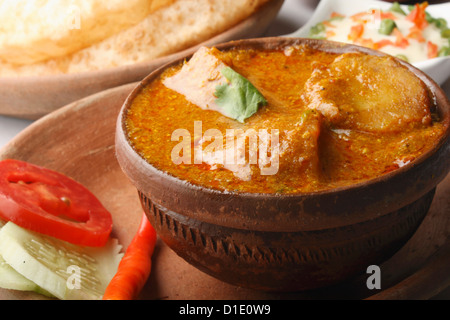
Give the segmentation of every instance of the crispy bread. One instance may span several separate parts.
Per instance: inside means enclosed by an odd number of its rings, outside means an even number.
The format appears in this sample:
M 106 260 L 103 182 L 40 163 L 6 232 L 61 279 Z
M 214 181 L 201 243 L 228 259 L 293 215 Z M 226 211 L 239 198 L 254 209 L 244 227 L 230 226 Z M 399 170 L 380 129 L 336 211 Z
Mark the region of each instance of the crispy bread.
M 228 29 L 255 12 L 257 8 L 269 0 L 172 0 L 170 4 L 164 3 L 169 0 L 157 0 L 163 3 L 153 3 L 158 8 L 153 7 L 152 12 L 138 23 L 76 52 L 44 61 L 26 65 L 19 66 L 6 63 L 0 64 L 0 76 L 73 73 L 103 69 L 123 65 L 131 64 L 153 59 L 178 51 L 204 41 L 213 36 Z
M 68 55 L 90 46 L 131 27 L 139 23 L 152 12 L 171 2 L 173 0 L 110 0 L 106 1 L 100 0 L 21 0 L 17 1 L 0 1 L 0 59 L 11 64 L 22 65 L 34 63 Z

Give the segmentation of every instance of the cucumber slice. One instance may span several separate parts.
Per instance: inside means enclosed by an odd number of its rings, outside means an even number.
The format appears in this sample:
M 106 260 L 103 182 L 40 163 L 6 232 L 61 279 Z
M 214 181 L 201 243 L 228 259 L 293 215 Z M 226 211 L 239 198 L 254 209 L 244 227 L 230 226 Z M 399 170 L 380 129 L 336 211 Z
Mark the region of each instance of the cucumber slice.
M 41 288 L 37 285 L 20 274 L 16 271 L 0 256 L 0 286 L 1 288 L 17 290 L 24 291 L 33 291 L 44 295 L 50 297 L 54 297 L 50 293 Z
M 24 291 L 33 291 L 37 292 L 42 290 L 36 284 L 22 276 L 22 275 L 18 273 L 0 256 L 0 288 L 19 290 Z M 0 219 L 0 228 L 4 226 L 6 222 Z
M 107 286 L 116 272 L 123 253 L 120 253 L 121 247 L 116 239 L 110 239 L 104 247 L 91 247 L 77 246 L 61 240 L 24 229 L 8 221 L 0 230 L 0 254 L 6 263 L 21 275 L 33 283 L 38 287 L 37 291 L 43 290 L 60 299 L 72 300 L 91 299 L 101 299 Z
M 0 256 L 0 288 L 19 290 L 24 291 L 33 291 L 50 296 L 51 295 L 31 281 L 24 277 L 13 269 L 9 264 L 7 264 L 5 260 Z M 0 229 L 7 222 L 0 220 Z

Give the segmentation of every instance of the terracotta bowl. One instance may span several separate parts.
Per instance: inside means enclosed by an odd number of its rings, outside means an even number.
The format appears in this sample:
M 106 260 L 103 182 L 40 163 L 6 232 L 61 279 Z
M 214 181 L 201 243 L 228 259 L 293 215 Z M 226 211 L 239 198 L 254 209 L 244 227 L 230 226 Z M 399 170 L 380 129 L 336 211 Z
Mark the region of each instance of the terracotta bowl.
M 413 234 L 426 214 L 433 198 L 435 187 L 446 175 L 450 168 L 450 134 L 449 125 L 442 139 L 433 142 L 431 150 L 404 167 L 367 182 L 323 192 L 294 194 L 290 195 L 223 192 L 191 184 L 159 170 L 139 156 L 129 144 L 124 128 L 124 122 L 128 109 L 134 98 L 168 66 L 168 64 L 147 76 L 128 97 L 119 115 L 116 130 L 116 155 L 121 168 L 137 189 L 144 209 L 162 240 L 180 256 L 201 270 L 221 280 L 240 286 L 269 291 L 294 291 L 311 289 L 331 285 L 365 272 L 369 265 L 378 264 L 386 260 L 402 247 Z M 265 38 L 237 41 L 218 45 L 218 49 L 225 50 L 232 47 L 251 48 L 271 48 L 297 44 L 307 44 L 315 48 L 336 52 L 358 51 L 376 55 L 384 54 L 360 47 L 318 40 L 294 38 Z M 437 102 L 439 113 L 446 124 L 450 125 L 450 103 L 440 88 L 424 73 L 406 63 L 401 62 L 426 83 Z

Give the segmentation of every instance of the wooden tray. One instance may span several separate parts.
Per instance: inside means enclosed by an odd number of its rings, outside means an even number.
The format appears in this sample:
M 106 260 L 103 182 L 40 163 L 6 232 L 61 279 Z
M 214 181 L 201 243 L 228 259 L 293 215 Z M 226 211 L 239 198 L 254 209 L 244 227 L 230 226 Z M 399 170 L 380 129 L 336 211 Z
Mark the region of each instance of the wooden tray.
M 141 299 L 190 299 L 194 300 L 227 299 L 417 299 L 430 299 L 450 286 L 450 174 L 438 187 L 436 195 L 429 213 L 411 240 L 393 257 L 381 265 L 381 290 L 368 290 L 366 287 L 367 273 L 340 285 L 319 290 L 298 293 L 274 294 L 249 290 L 233 286 L 217 280 L 199 271 L 180 258 L 163 243 L 159 240 L 154 256 L 154 264 L 151 276 L 141 295 Z M 117 115 L 122 103 L 135 84 L 129 84 L 93 95 L 57 110 L 37 121 L 24 130 L 0 151 L 0 159 L 11 158 L 24 160 L 62 172 L 81 182 L 93 192 L 112 213 L 114 225 L 113 233 L 126 248 L 137 229 L 142 212 L 136 191 L 122 172 L 115 159 L 114 146 L 114 135 Z M 43 299 L 43 296 L 31 293 L 0 289 L 0 299 Z
M 111 88 L 140 80 L 156 68 L 180 56 L 195 52 L 200 45 L 210 46 L 219 43 L 237 39 L 257 37 L 263 35 L 280 10 L 284 0 L 270 0 L 249 17 L 228 30 L 223 32 L 204 42 L 188 49 L 153 60 L 146 62 L 98 71 L 80 73 L 76 74 L 20 77 L 0 77 L 0 114 L 10 116 L 27 119 L 37 119 L 67 104 L 98 92 Z

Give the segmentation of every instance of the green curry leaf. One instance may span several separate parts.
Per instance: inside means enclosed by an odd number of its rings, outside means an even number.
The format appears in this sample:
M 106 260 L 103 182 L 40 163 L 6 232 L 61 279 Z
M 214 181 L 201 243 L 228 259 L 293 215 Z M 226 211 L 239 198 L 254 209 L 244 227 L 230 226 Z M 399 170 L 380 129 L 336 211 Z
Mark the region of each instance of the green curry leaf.
M 223 108 L 224 112 L 230 117 L 242 123 L 248 118 L 257 112 L 258 108 L 267 104 L 266 100 L 260 92 L 244 77 L 229 67 L 225 67 L 220 71 L 224 76 L 229 82 L 229 83 L 217 86 L 215 93 L 217 106 L 218 105 Z

